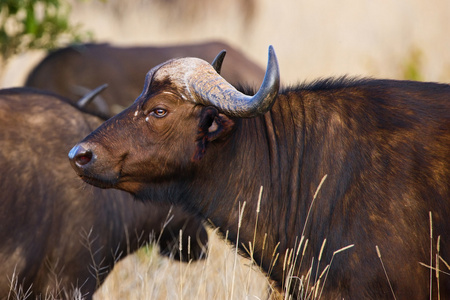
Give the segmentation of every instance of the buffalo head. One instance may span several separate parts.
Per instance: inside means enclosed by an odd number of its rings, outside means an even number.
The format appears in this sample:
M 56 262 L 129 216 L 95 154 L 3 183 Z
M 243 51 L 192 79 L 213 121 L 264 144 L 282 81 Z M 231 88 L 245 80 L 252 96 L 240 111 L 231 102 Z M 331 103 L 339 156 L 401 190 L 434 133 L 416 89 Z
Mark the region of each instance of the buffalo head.
M 105 188 L 118 188 L 136 194 L 150 184 L 167 185 L 173 189 L 173 183 L 184 184 L 198 169 L 198 163 L 206 154 L 206 149 L 226 142 L 226 137 L 233 131 L 236 121 L 240 118 L 250 118 L 266 113 L 272 106 L 279 89 L 279 72 L 275 51 L 270 46 L 267 70 L 262 84 L 258 92 L 253 96 L 248 96 L 238 91 L 218 74 L 220 62 L 215 61 L 214 66 L 200 59 L 194 58 L 185 58 L 171 60 L 155 67 L 147 74 L 143 91 L 131 106 L 103 124 L 70 151 L 69 158 L 74 169 L 83 180 L 94 185 Z

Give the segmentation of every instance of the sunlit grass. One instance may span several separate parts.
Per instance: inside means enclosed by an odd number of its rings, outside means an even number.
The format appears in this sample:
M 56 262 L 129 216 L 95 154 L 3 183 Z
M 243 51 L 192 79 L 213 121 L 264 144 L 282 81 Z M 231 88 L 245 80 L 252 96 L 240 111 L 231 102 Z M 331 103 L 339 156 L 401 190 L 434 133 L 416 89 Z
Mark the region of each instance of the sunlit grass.
M 246 259 L 235 253 L 235 249 L 218 237 L 213 230 L 209 230 L 210 239 L 207 260 L 183 263 L 159 256 L 155 248 L 143 248 L 135 254 L 128 257 L 118 263 L 103 285 L 95 295 L 95 299 L 223 299 L 267 299 L 269 294 L 269 282 L 265 275 L 256 268 Z

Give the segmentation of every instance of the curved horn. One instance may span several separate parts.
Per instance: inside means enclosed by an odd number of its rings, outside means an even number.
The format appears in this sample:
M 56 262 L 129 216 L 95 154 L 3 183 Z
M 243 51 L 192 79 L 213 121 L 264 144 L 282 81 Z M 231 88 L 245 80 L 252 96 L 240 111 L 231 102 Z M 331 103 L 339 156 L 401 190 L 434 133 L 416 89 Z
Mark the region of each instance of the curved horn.
M 279 90 L 280 82 L 280 77 L 277 59 L 274 49 L 270 45 L 269 50 L 267 68 L 263 82 L 257 93 L 253 96 L 246 95 L 238 91 L 224 79 L 218 75 L 213 77 L 205 76 L 195 79 L 197 80 L 191 84 L 199 98 L 195 99 L 205 105 L 213 105 L 226 114 L 232 117 L 247 118 L 258 116 L 270 110 L 275 100 Z
M 96 96 L 102 92 L 103 90 L 107 88 L 108 84 L 104 84 L 100 86 L 91 91 L 85 95 L 79 100 L 77 102 L 77 107 L 79 108 L 83 108 L 87 105 L 92 101 L 94 100 Z
M 221 70 L 222 64 L 226 54 L 226 50 L 223 50 L 219 52 L 219 53 L 214 59 L 211 64 L 218 74 L 222 73 L 221 72 Z

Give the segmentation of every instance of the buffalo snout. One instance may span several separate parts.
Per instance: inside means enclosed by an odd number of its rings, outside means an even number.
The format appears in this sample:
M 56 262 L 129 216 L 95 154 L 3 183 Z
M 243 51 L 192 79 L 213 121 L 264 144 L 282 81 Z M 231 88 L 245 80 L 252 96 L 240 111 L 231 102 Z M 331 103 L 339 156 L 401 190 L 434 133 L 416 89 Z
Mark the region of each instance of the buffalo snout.
M 86 149 L 82 144 L 77 144 L 79 145 L 74 146 L 69 153 L 69 158 L 73 165 L 79 166 L 83 166 L 91 162 L 93 157 L 93 153 L 90 149 Z
M 73 147 L 70 151 L 68 155 L 73 168 L 74 168 L 77 172 L 79 168 L 82 168 L 87 165 L 93 162 L 94 158 L 92 150 L 82 144 L 77 144 L 77 145 Z
M 99 160 L 97 155 L 105 158 L 105 150 L 99 145 L 87 142 L 84 141 L 78 144 L 71 149 L 68 155 L 72 167 L 81 179 L 88 183 L 101 188 L 111 188 L 115 187 L 120 177 L 119 172 L 114 168 L 115 163 L 107 159 Z M 120 169 L 120 163 L 116 166 Z

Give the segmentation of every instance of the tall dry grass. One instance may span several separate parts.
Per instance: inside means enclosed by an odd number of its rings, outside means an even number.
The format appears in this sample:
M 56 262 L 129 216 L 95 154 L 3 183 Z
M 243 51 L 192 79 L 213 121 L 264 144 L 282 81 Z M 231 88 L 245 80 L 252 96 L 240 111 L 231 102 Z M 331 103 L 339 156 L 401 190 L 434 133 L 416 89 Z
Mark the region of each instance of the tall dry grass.
M 259 270 L 258 266 L 253 263 L 253 250 L 254 240 L 244 247 L 250 259 L 242 258 L 237 250 L 222 240 L 211 229 L 207 261 L 192 262 L 187 264 L 178 263 L 168 259 L 159 257 L 152 248 L 141 249 L 136 255 L 130 256 L 118 264 L 99 291 L 95 295 L 97 299 L 222 299 L 226 300 L 241 299 L 290 299 L 289 293 L 279 294 L 270 284 L 268 277 Z M 317 261 L 304 261 L 304 257 L 308 244 L 308 240 L 303 233 L 294 247 L 286 250 L 283 263 L 284 277 L 282 284 L 284 291 L 298 289 L 300 299 L 320 299 L 334 256 L 354 246 L 350 245 L 334 252 L 331 260 L 323 269 L 319 269 L 322 253 L 326 245 L 326 240 L 323 241 L 322 247 Z M 258 229 L 258 220 L 263 189 L 261 186 L 256 211 L 257 215 L 254 227 L 254 237 Z M 308 265 L 310 270 L 299 278 L 294 273 L 296 267 Z M 239 219 L 238 229 L 241 229 L 243 213 L 246 208 L 246 202 L 239 205 Z M 265 254 L 271 256 L 273 266 L 278 260 L 281 254 L 277 251 Z M 326 174 L 319 185 L 311 203 L 312 208 L 319 191 L 326 178 Z M 313 273 L 317 274 L 314 279 L 310 277 Z M 239 233 L 236 242 L 240 244 Z
M 102 286 L 95 294 L 94 299 L 206 299 L 228 300 L 233 299 L 268 299 L 270 291 L 269 282 L 266 276 L 248 260 L 235 253 L 235 249 L 218 237 L 213 230 L 209 230 L 210 243 L 206 260 L 187 263 L 181 263 L 161 256 L 152 248 L 142 248 L 135 255 L 131 255 L 119 262 Z
M 161 256 L 155 244 L 150 244 L 143 247 L 135 253 L 118 262 L 103 284 L 94 295 L 94 300 L 105 299 L 127 299 L 131 300 L 152 299 L 215 299 L 219 300 L 246 299 L 269 299 L 272 290 L 267 276 L 248 260 L 239 255 L 232 246 L 219 237 L 213 229 L 208 229 L 209 237 L 207 259 L 186 263 L 177 261 L 173 259 Z M 33 299 L 52 300 L 60 299 L 83 300 L 86 295 L 81 294 L 79 290 L 75 289 L 71 291 L 50 291 L 42 295 L 33 295 L 30 286 L 24 287 L 14 273 L 10 277 L 10 290 L 8 295 L 0 295 L 9 300 L 29 300 Z M 276 297 L 276 291 L 272 297 Z
M 272 288 L 269 279 L 248 259 L 244 258 L 237 253 L 234 247 L 227 243 L 210 229 L 209 234 L 210 238 L 208 256 L 205 260 L 187 263 L 181 263 L 159 255 L 156 246 L 151 245 L 143 247 L 136 253 L 127 257 L 116 264 L 114 269 L 100 288 L 94 295 L 94 300 L 105 299 L 128 299 L 132 300 L 151 299 L 216 299 L 220 300 L 245 299 L 269 299 L 273 300 L 292 299 L 288 294 L 281 294 Z M 323 269 L 319 269 L 321 262 L 321 254 L 326 246 L 326 240 L 323 241 L 321 251 L 317 261 L 303 262 L 303 255 L 308 246 L 308 239 L 302 237 L 296 247 L 288 250 L 290 254 L 284 261 L 285 272 L 284 291 L 288 290 L 295 285 L 299 292 L 299 299 L 322 299 L 322 294 L 326 286 L 326 278 L 332 266 L 334 256 L 354 246 L 350 245 L 335 251 L 330 261 Z M 430 269 L 430 295 L 435 291 L 440 299 L 440 280 L 447 280 L 450 275 L 450 266 L 439 253 L 441 236 L 434 239 L 432 233 L 432 221 L 430 213 L 430 263 L 418 262 L 425 268 Z M 29 288 L 23 288 L 13 274 L 11 278 L 11 289 L 6 299 L 17 300 L 36 299 L 31 294 Z M 64 299 L 83 300 L 83 296 L 76 290 L 69 296 L 64 293 L 55 295 L 50 293 L 37 298 L 47 300 Z M 309 271 L 300 278 L 294 276 L 292 265 L 304 263 L 309 265 Z M 385 272 L 387 282 L 391 285 L 390 279 L 383 262 L 381 252 L 376 245 L 376 251 Z M 277 261 L 278 255 L 273 252 L 273 261 Z M 314 267 L 316 278 L 310 278 Z M 395 293 L 391 287 L 392 297 L 396 299 Z
M 307 262 L 304 258 L 308 245 L 308 239 L 303 232 L 292 248 L 288 248 L 285 253 L 280 253 L 277 247 L 273 252 L 264 255 L 271 255 L 272 267 L 282 256 L 284 276 L 281 293 L 272 286 L 267 274 L 262 273 L 253 260 L 253 247 L 256 243 L 255 239 L 244 246 L 250 259 L 242 257 L 235 248 L 217 235 L 215 230 L 209 229 L 209 245 L 206 259 L 187 263 L 179 262 L 166 257 L 161 257 L 153 244 L 145 246 L 135 253 L 118 262 L 104 283 L 94 295 L 94 300 L 105 299 L 208 299 L 226 300 L 241 299 L 293 299 L 287 291 L 297 291 L 297 299 L 321 299 L 326 286 L 327 276 L 333 267 L 332 263 L 336 255 L 353 247 L 353 244 L 334 251 L 330 262 L 322 262 L 322 254 L 326 246 L 326 238 L 322 243 L 319 256 Z M 433 235 L 433 219 L 430 211 L 429 216 L 430 257 L 428 262 L 418 262 L 430 271 L 430 300 L 434 292 L 440 300 L 440 275 L 450 276 L 450 266 L 440 254 L 440 235 L 436 239 Z M 33 299 L 29 289 L 22 287 L 13 273 L 11 280 L 11 289 L 7 299 L 18 300 Z M 379 247 L 375 245 L 376 251 L 392 293 L 392 298 L 397 299 L 386 270 Z M 319 191 L 327 177 L 325 174 L 314 195 L 304 226 L 305 228 Z M 263 190 L 261 186 L 256 210 L 257 214 L 254 226 L 255 237 L 257 232 L 261 198 Z M 51 300 L 70 297 L 66 294 L 53 295 L 49 294 L 37 298 Z M 239 206 L 239 219 L 238 229 L 241 228 L 246 202 L 242 202 Z M 75 289 L 69 299 L 80 300 L 84 297 Z M 299 267 L 308 271 L 300 277 L 295 272 Z M 242 244 L 238 235 L 236 243 Z M 263 254 L 265 242 L 263 242 Z
M 250 259 L 242 258 L 236 249 L 217 237 L 214 231 L 209 231 L 210 238 L 207 261 L 193 262 L 186 264 L 175 262 L 166 258 L 162 259 L 150 248 L 141 249 L 136 255 L 130 256 L 118 264 L 96 295 L 96 299 L 221 299 L 227 300 L 238 299 L 290 299 L 289 293 L 280 294 L 270 284 L 270 280 L 253 262 L 253 247 L 256 243 L 255 238 L 246 245 L 243 245 Z M 271 253 L 264 253 L 265 242 L 263 241 L 263 255 L 270 255 L 273 267 L 280 257 L 284 257 L 283 263 L 284 277 L 282 285 L 284 291 L 298 288 L 298 294 L 301 299 L 320 299 L 333 260 L 334 256 L 354 246 L 350 245 L 334 251 L 331 261 L 322 269 L 318 269 L 321 265 L 322 253 L 326 245 L 326 240 L 323 241 L 322 247 L 317 261 L 308 261 L 304 260 L 305 253 L 308 246 L 308 240 L 305 236 L 303 231 L 297 243 L 291 248 L 280 254 L 277 249 Z M 256 237 L 263 187 L 261 187 L 258 198 L 254 228 L 254 237 Z M 236 243 L 241 244 L 239 234 L 246 205 L 244 201 L 239 207 L 238 233 Z M 318 194 L 327 177 L 326 174 L 322 179 L 313 197 L 304 227 L 306 227 L 311 209 L 314 205 Z M 295 273 L 297 267 L 309 266 L 309 272 L 299 278 Z M 311 278 L 312 273 L 316 274 L 315 278 Z

